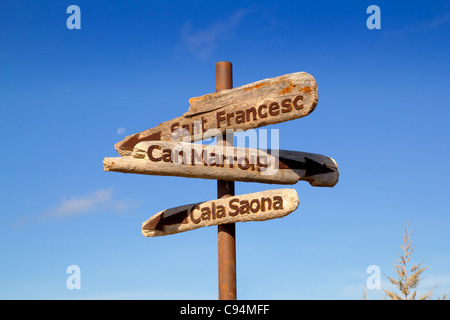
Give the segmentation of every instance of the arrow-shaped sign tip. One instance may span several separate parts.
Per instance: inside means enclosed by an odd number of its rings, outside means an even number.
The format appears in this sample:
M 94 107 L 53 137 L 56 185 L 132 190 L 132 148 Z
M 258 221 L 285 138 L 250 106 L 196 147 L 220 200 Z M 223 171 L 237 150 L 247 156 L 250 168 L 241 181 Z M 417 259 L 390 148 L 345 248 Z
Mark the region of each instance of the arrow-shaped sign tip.
M 305 177 L 314 175 L 328 173 L 336 171 L 330 168 L 329 168 L 324 164 L 319 163 L 307 157 L 305 157 L 305 162 L 306 166 Z

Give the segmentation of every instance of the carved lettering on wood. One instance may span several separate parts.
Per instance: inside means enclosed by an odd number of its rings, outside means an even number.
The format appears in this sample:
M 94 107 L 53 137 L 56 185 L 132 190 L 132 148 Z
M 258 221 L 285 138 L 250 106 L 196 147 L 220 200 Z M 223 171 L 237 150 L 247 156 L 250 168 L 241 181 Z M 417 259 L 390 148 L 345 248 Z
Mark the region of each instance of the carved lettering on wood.
M 203 227 L 230 223 L 252 221 L 261 221 L 283 217 L 296 210 L 299 204 L 299 199 L 297 193 L 294 189 L 280 189 L 259 192 L 243 195 L 235 196 L 191 204 L 165 210 L 159 212 L 147 220 L 142 225 L 142 232 L 145 237 L 154 237 L 177 233 L 192 230 Z
M 318 92 L 316 80 L 309 74 L 304 72 L 298 72 L 256 82 L 239 87 L 205 95 L 200 97 L 191 98 L 189 111 L 180 117 L 162 123 L 156 127 L 128 136 L 122 141 L 116 143 L 115 148 L 121 156 L 130 156 L 137 142 L 158 140 L 165 141 L 173 141 L 179 139 L 194 141 L 202 140 L 225 133 L 226 129 L 240 129 L 245 130 L 252 129 L 267 125 L 279 123 L 307 116 L 315 109 L 318 101 Z
M 331 158 L 317 154 L 280 150 L 275 150 L 268 152 L 256 149 L 205 145 L 181 142 L 147 141 L 138 143 L 130 156 L 108 158 L 104 158 L 104 170 L 109 171 L 154 175 L 173 176 L 196 178 L 228 180 L 280 184 L 294 184 L 301 180 L 307 181 L 313 186 L 332 187 L 338 182 L 339 173 L 336 162 Z

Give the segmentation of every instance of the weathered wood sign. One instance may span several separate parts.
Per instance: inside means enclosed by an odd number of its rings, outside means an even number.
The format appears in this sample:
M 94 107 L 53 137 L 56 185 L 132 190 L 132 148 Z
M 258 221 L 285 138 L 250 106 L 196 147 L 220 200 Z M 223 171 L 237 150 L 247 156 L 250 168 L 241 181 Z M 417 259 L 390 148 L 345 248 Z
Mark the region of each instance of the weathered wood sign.
M 297 193 L 294 189 L 279 189 L 253 193 L 186 205 L 161 211 L 151 217 L 142 224 L 142 232 L 145 237 L 154 237 L 178 233 L 203 227 L 230 223 L 252 221 L 261 221 L 283 217 L 296 210 L 299 204 L 299 199 Z
M 142 234 L 146 237 L 164 236 L 210 226 L 218 225 L 218 267 L 219 299 L 236 299 L 236 273 L 235 222 L 261 221 L 283 217 L 296 210 L 299 204 L 299 197 L 295 189 L 270 190 L 235 196 L 234 181 L 253 182 L 276 184 L 294 184 L 301 180 L 309 182 L 311 186 L 332 187 L 338 182 L 339 172 L 336 162 L 331 158 L 323 155 L 296 151 L 243 148 L 233 146 L 233 133 L 305 117 L 316 108 L 318 101 L 318 90 L 316 81 L 310 74 L 303 72 L 292 73 L 251 83 L 233 89 L 231 62 L 221 61 L 216 64 L 216 92 L 189 99 L 190 109 L 181 116 L 161 123 L 156 127 L 128 136 L 114 146 L 121 157 L 106 157 L 103 162 L 105 171 L 112 171 L 139 174 L 211 179 L 217 180 L 217 199 L 175 207 L 158 212 L 142 223 Z M 218 139 L 216 145 L 192 143 L 214 137 Z M 166 106 L 154 106 L 157 110 Z
M 283 122 L 307 116 L 315 109 L 318 101 L 318 91 L 316 81 L 310 74 L 303 72 L 298 72 L 256 82 L 239 87 L 205 95 L 200 97 L 191 98 L 189 111 L 178 118 L 164 122 L 156 127 L 128 136 L 122 141 L 116 143 L 115 148 L 121 156 L 130 156 L 137 142 L 146 141 L 172 141 L 178 139 L 197 141 L 217 136 L 218 131 L 223 135 L 227 129 L 246 130 Z
M 206 145 L 182 142 L 147 141 L 136 144 L 131 156 L 104 158 L 104 171 L 113 171 L 127 173 L 211 179 L 279 184 L 294 184 L 301 180 L 307 181 L 313 186 L 332 187 L 338 182 L 339 173 L 336 162 L 331 158 L 322 155 L 302 152 L 275 150 L 271 153 L 256 149 L 216 146 L 218 145 Z

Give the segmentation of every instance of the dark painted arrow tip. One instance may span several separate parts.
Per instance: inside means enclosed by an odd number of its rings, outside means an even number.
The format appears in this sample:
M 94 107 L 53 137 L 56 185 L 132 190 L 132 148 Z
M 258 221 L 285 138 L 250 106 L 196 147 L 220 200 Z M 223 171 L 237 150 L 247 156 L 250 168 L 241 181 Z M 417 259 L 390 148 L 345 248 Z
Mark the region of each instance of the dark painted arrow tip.
M 305 177 L 314 175 L 319 174 L 329 173 L 335 171 L 333 169 L 329 168 L 324 164 L 319 163 L 313 160 L 306 157 L 305 158 L 305 162 L 306 168 Z
M 319 163 L 307 157 L 305 157 L 303 162 L 296 160 L 279 157 L 279 169 L 290 169 L 294 170 L 299 169 L 305 170 L 305 177 L 321 174 L 328 173 L 336 171 L 330 168 L 329 168 L 324 164 Z

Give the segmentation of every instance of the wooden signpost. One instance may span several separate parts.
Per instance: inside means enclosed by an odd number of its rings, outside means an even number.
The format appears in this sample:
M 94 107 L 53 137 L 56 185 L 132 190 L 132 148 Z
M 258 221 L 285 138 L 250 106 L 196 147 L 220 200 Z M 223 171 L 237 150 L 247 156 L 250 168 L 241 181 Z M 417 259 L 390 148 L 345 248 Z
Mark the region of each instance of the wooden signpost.
M 331 158 L 321 155 L 309 153 L 283 150 L 276 150 L 278 157 L 262 150 L 246 148 L 226 147 L 214 145 L 205 145 L 180 142 L 152 141 L 145 141 L 136 144 L 130 156 L 108 158 L 104 158 L 104 167 L 106 171 L 111 171 L 152 175 L 159 175 L 209 179 L 219 179 L 232 181 L 255 182 L 275 184 L 294 184 L 301 180 L 307 181 L 313 186 L 333 187 L 337 182 L 339 175 L 336 162 Z
M 145 237 L 154 237 L 177 233 L 192 230 L 203 227 L 239 222 L 254 221 L 261 221 L 283 217 L 296 210 L 299 203 L 299 199 L 297 193 L 294 189 L 280 189 L 259 192 L 237 196 L 228 197 L 209 201 L 191 204 L 165 210 L 154 215 L 142 224 L 142 232 Z
M 195 141 L 217 136 L 218 131 L 225 135 L 227 129 L 246 130 L 283 122 L 307 116 L 315 109 L 318 99 L 318 94 L 316 81 L 309 73 L 299 72 L 263 80 L 232 89 L 228 89 L 199 97 L 191 98 L 189 111 L 178 118 L 164 122 L 155 127 L 139 133 L 128 136 L 114 146 L 121 156 L 131 155 L 134 147 L 140 141 L 173 141 L 179 139 Z
M 219 224 L 217 228 L 218 258 L 218 296 L 219 300 L 237 300 L 236 262 L 236 244 L 235 233 L 236 235 L 235 223 Z M 232 73 L 232 65 L 230 62 L 222 61 L 215 64 L 215 72 L 216 92 L 220 92 L 229 89 L 233 88 Z M 217 199 L 235 196 L 235 181 L 217 180 Z M 222 136 L 222 141 L 217 140 L 217 144 L 226 147 L 233 147 L 233 139 L 227 139 L 227 135 L 232 138 L 232 134 L 229 133 Z
M 315 109 L 318 99 L 318 91 L 315 79 L 309 73 L 299 72 L 263 80 L 232 89 L 232 74 L 231 63 L 223 61 L 216 63 L 216 92 L 199 97 L 191 98 L 189 111 L 175 119 L 164 122 L 153 128 L 129 136 L 114 145 L 120 157 L 106 157 L 103 162 L 105 171 L 141 174 L 210 179 L 217 179 L 217 199 L 180 206 L 158 212 L 142 224 L 142 233 L 146 238 L 173 234 L 208 226 L 218 225 L 218 262 L 219 299 L 236 300 L 236 265 L 235 222 L 260 221 L 283 217 L 296 210 L 299 203 L 297 192 L 293 189 L 270 190 L 243 195 L 235 195 L 234 181 L 253 182 L 275 184 L 294 184 L 301 180 L 309 182 L 312 186 L 332 187 L 338 182 L 339 172 L 336 162 L 332 158 L 322 155 L 304 152 L 280 150 L 264 150 L 234 147 L 226 137 L 230 130 L 247 130 L 300 118 L 308 115 Z M 222 137 L 215 146 L 190 143 L 211 137 Z

